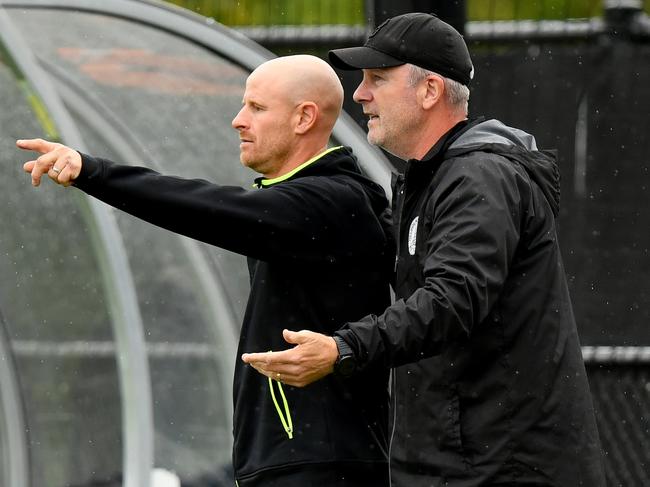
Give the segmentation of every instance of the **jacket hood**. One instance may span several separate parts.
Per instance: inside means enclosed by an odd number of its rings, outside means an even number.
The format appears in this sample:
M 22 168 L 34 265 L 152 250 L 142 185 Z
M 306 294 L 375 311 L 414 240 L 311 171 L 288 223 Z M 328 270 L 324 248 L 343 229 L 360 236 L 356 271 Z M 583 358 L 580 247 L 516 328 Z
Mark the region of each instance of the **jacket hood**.
M 539 186 L 552 208 L 554 215 L 558 216 L 560 200 L 560 176 L 555 153 L 551 151 L 539 151 L 534 136 L 516 128 L 510 127 L 495 119 L 477 122 L 463 132 L 449 147 L 448 154 L 452 156 L 456 156 L 475 151 L 480 151 L 498 154 L 522 166 L 534 182 Z
M 324 155 L 303 170 L 297 173 L 294 177 L 308 177 L 314 174 L 333 175 L 346 175 L 352 179 L 358 181 L 361 187 L 368 197 L 374 211 L 381 213 L 383 208 L 386 208 L 386 196 L 382 186 L 377 183 L 364 174 L 359 165 L 356 157 L 353 152 L 352 148 L 345 146 L 341 146 Z

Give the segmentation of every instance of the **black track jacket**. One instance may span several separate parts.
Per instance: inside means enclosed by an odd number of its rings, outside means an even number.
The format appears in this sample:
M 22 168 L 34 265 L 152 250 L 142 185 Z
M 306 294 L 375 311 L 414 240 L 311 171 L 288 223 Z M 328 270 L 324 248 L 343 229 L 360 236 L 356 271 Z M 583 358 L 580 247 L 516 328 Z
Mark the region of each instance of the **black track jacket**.
M 238 187 L 220 186 L 204 181 L 164 176 L 146 168 L 120 165 L 84 155 L 81 174 L 74 184 L 83 191 L 119 209 L 161 227 L 248 256 L 251 290 L 241 332 L 234 377 L 234 470 L 240 487 L 266 484 L 272 479 L 286 485 L 310 485 L 325 472 L 368 472 L 367 482 L 349 485 L 387 485 L 387 468 L 388 376 L 384 369 L 373 370 L 347 381 L 332 375 L 306 388 L 272 385 L 285 426 L 275 405 L 268 379 L 238 359 L 245 352 L 288 349 L 281 332 L 283 328 L 297 330 L 307 328 L 330 335 L 344 322 L 384 310 L 390 303 L 388 284 L 394 261 L 394 248 L 384 190 L 361 174 L 350 148 L 335 148 L 284 178 L 257 181 L 260 189 L 249 191 Z M 282 394 L 286 396 L 287 408 L 283 404 Z
M 348 324 L 339 333 L 354 349 L 361 364 L 394 366 L 395 425 L 391 445 L 391 470 L 394 487 L 522 485 L 565 487 L 602 487 L 605 483 L 595 419 L 556 234 L 556 218 L 559 208 L 559 174 L 553 156 L 536 150 L 534 137 L 494 120 L 460 123 L 438 142 L 422 160 L 409 160 L 405 176 L 395 187 L 394 216 L 399 237 L 395 303 L 385 313 Z

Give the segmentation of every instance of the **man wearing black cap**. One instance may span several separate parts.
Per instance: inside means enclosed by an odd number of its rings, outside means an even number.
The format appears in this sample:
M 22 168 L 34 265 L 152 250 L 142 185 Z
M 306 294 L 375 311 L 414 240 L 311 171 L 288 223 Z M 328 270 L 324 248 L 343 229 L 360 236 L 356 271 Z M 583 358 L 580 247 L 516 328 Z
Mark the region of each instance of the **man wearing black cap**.
M 559 173 L 553 156 L 538 150 L 533 136 L 495 120 L 467 120 L 467 106 L 473 67 L 464 39 L 453 28 L 432 15 L 413 13 L 388 19 L 368 39 L 364 46 L 330 51 L 330 61 L 338 69 L 363 69 L 363 80 L 353 95 L 369 117 L 367 139 L 407 161 L 406 171 L 394 184 L 394 225 L 398 241 L 395 283 L 396 302 L 382 314 L 346 324 L 332 338 L 308 331 L 284 332 L 285 340 L 297 346 L 284 352 L 243 355 L 244 360 L 266 375 L 281 373 L 285 383 L 303 386 L 330 373 L 351 376 L 378 364 L 392 368 L 393 430 L 390 449 L 392 482 L 397 486 L 605 486 L 605 481 L 593 408 L 557 240 L 556 222 L 559 206 Z

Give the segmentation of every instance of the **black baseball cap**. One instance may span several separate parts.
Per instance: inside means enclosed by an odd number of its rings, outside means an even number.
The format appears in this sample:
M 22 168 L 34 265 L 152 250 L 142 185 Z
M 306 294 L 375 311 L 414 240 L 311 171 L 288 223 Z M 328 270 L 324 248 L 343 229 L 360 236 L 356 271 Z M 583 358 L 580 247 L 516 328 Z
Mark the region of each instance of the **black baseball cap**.
M 409 63 L 434 72 L 459 82 L 467 86 L 473 77 L 474 70 L 467 46 L 461 34 L 451 26 L 432 14 L 420 13 L 408 13 L 388 19 L 375 29 L 363 46 L 338 49 L 329 52 L 329 60 L 334 67 L 346 70 L 380 68 L 391 67 Z

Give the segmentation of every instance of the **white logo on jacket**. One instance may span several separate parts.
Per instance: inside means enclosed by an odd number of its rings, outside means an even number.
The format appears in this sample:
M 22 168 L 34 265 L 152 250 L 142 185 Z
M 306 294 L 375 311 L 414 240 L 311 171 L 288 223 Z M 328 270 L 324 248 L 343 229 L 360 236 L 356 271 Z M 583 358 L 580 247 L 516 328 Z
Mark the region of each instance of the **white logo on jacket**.
M 417 234 L 418 222 L 419 217 L 417 217 L 411 222 L 408 235 L 408 251 L 410 255 L 415 255 L 416 245 L 416 238 Z

